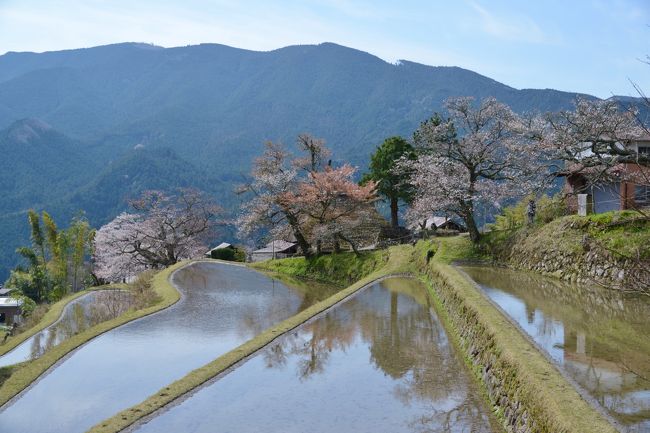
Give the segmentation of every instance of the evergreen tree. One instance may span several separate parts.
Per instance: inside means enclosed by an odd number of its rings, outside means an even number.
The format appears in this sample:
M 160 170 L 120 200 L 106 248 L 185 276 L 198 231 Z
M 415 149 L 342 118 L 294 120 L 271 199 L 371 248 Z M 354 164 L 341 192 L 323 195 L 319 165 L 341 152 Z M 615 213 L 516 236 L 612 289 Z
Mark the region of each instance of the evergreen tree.
M 396 164 L 400 159 L 415 160 L 416 156 L 414 149 L 403 137 L 395 136 L 386 139 L 376 150 L 371 157 L 370 165 L 369 167 L 370 171 L 363 176 L 361 183 L 365 183 L 369 181 L 374 181 L 378 183 L 377 192 L 388 200 L 390 204 L 391 218 L 391 226 L 398 227 L 398 218 L 399 202 L 402 201 L 408 203 L 412 200 L 413 188 L 408 182 L 408 174 L 400 171 L 396 170 Z

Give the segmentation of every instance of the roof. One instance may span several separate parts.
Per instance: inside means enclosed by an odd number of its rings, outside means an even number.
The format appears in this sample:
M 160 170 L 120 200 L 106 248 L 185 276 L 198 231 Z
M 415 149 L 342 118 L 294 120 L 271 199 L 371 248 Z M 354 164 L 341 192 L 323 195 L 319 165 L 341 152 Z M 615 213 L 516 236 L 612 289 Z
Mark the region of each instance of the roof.
M 22 305 L 24 301 L 15 298 L 9 297 L 0 297 L 0 307 L 17 307 Z
M 8 288 L 3 288 L 1 285 L 0 287 L 0 297 L 3 296 L 8 296 L 12 289 Z
M 281 240 L 275 240 L 267 244 L 264 248 L 253 251 L 253 254 L 258 253 L 280 253 L 289 249 L 296 246 L 296 243 L 289 242 Z
M 208 251 L 211 251 L 220 249 L 229 248 L 233 247 L 233 245 L 229 243 L 223 242 L 222 243 L 218 245 L 210 250 Z
M 427 218 L 425 227 L 428 229 L 432 228 L 435 224 L 436 229 L 437 228 L 441 227 L 448 223 L 455 223 L 453 220 L 447 217 L 433 216 L 434 217 Z

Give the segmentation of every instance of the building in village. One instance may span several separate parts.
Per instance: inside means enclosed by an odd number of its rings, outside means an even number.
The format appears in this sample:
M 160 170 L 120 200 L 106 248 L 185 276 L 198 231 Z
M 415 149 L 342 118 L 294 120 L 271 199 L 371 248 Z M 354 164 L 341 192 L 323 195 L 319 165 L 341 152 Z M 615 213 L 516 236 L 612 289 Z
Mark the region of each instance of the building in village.
M 294 256 L 298 251 L 298 244 L 293 242 L 289 242 L 282 240 L 273 240 L 260 249 L 254 250 L 251 254 L 251 261 L 257 262 L 274 258 L 284 258 Z
M 439 230 L 452 233 L 453 232 L 465 232 L 464 226 L 454 219 L 444 216 L 432 216 L 416 224 L 412 224 L 409 228 L 415 233 L 421 233 L 429 231 L 433 232 Z
M 11 289 L 5 288 L 0 285 L 0 325 L 10 326 L 21 321 L 22 307 L 22 300 L 10 296 Z
M 569 170 L 565 173 L 560 173 L 566 179 L 563 191 L 567 198 L 567 205 L 570 212 L 576 213 L 578 208 L 578 194 L 586 194 L 588 213 L 601 213 L 609 211 L 642 208 L 650 206 L 650 167 L 637 162 L 626 162 L 618 165 L 611 170 L 611 175 L 605 180 L 600 180 L 593 184 L 587 180 L 589 176 L 597 172 L 598 168 L 582 170 L 574 173 Z M 650 156 L 650 136 L 646 136 L 634 141 L 627 147 L 639 155 Z

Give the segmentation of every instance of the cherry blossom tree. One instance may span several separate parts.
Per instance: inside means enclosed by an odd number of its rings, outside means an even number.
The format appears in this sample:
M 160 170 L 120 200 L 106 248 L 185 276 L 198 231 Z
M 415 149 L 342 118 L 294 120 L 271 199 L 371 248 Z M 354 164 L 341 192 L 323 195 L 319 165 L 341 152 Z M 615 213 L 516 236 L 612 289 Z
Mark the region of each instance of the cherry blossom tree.
M 321 172 L 310 172 L 307 178 L 299 184 L 297 189 L 286 193 L 284 200 L 292 203 L 299 208 L 302 214 L 312 220 L 314 237 L 317 244 L 317 253 L 320 253 L 321 244 L 323 240 L 332 240 L 336 245 L 339 239 L 348 242 L 356 252 L 357 246 L 351 235 L 355 228 L 367 220 L 367 205 L 372 204 L 376 199 L 376 182 L 370 181 L 361 186 L 353 181 L 353 176 L 356 171 L 354 167 L 346 164 L 338 168 L 327 167 Z
M 240 237 L 247 237 L 261 230 L 270 229 L 274 232 L 290 232 L 295 238 L 303 254 L 308 258 L 311 254 L 311 246 L 303 232 L 301 221 L 303 216 L 299 207 L 288 198 L 298 189 L 299 177 L 297 164 L 291 159 L 291 155 L 279 144 L 267 142 L 264 154 L 255 160 L 252 172 L 252 181 L 238 189 L 240 194 L 247 193 L 250 198 L 242 204 L 240 214 L 236 222 Z
M 306 133 L 304 133 L 299 135 L 296 142 L 298 149 L 305 153 L 307 156 L 295 158 L 293 162 L 294 166 L 305 170 L 308 172 L 316 172 L 322 167 L 324 160 L 330 157 L 331 153 L 329 149 L 327 148 L 323 139 L 316 138 Z
M 95 273 L 97 277 L 109 281 L 118 281 L 126 279 L 146 269 L 155 269 L 167 267 L 183 259 L 195 257 L 205 250 L 204 241 L 211 235 L 217 224 L 216 218 L 220 209 L 199 191 L 185 189 L 172 196 L 156 191 L 145 192 L 140 198 L 131 202 L 132 212 L 121 214 L 98 231 L 95 237 Z
M 509 107 L 493 98 L 484 99 L 476 106 L 472 97 L 449 98 L 444 104 L 450 116 L 446 119 L 438 116 L 422 123 L 414 135 L 414 144 L 420 156 L 414 161 L 402 161 L 401 168 L 412 173 L 410 181 L 416 190 L 415 199 L 406 217 L 412 222 L 419 222 L 435 213 L 453 214 L 462 219 L 467 227 L 473 242 L 478 242 L 480 236 L 476 220 L 476 209 L 478 204 L 492 206 L 510 198 L 524 195 L 540 185 L 544 178 L 545 172 L 540 164 L 539 137 L 533 126 L 538 127 L 538 123 L 515 114 Z
M 648 134 L 647 125 L 641 123 L 637 110 L 631 108 L 622 108 L 616 100 L 592 100 L 578 99 L 574 110 L 551 113 L 546 116 L 547 128 L 543 136 L 542 145 L 557 163 L 557 173 L 566 176 L 579 176 L 585 189 L 593 185 L 611 182 L 626 182 L 634 184 L 634 188 L 650 188 L 650 154 L 638 153 L 631 143 Z M 650 294 L 650 272 L 647 258 L 648 246 L 642 245 L 632 252 L 625 252 L 620 249 L 613 249 L 590 236 L 589 241 L 611 254 L 623 263 L 625 278 L 620 285 L 620 289 L 646 295 Z M 630 200 L 625 203 L 639 214 L 631 222 L 636 223 L 650 218 L 647 211 L 639 206 L 634 200 Z M 631 223 L 623 220 L 619 224 Z
M 296 158 L 282 146 L 271 142 L 267 143 L 264 154 L 254 162 L 251 182 L 241 188 L 240 192 L 249 194 L 237 221 L 240 236 L 250 236 L 256 232 L 271 229 L 271 235 L 295 238 L 303 254 L 308 257 L 312 254 L 312 245 L 316 245 L 316 252 L 320 254 L 323 240 L 333 241 L 336 250 L 339 240 L 347 241 L 356 251 L 357 243 L 351 233 L 372 215 L 368 207 L 376 198 L 374 181 L 360 187 L 353 179 L 356 169 L 348 165 L 337 168 L 331 167 L 331 161 L 324 166 L 324 161 L 331 155 L 323 140 L 314 138 L 307 134 L 298 136 L 297 147 L 303 152 Z
M 548 127 L 543 135 L 542 145 L 550 160 L 555 160 L 560 164 L 552 170 L 567 176 L 577 174 L 583 175 L 589 185 L 613 176 L 620 178 L 623 163 L 642 164 L 647 165 L 650 161 L 648 155 L 639 154 L 628 145 L 643 135 L 644 131 L 643 125 L 639 123 L 634 110 L 630 109 L 623 110 L 615 100 L 596 100 L 578 99 L 574 110 L 546 114 L 546 118 Z M 637 174 L 642 172 L 634 170 Z

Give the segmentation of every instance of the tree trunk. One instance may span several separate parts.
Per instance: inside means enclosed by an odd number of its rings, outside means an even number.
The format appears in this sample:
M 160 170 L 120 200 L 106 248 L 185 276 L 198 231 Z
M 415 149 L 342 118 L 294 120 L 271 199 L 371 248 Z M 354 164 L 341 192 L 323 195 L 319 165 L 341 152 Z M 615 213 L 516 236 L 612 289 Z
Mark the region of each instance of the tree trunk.
M 470 237 L 471 240 L 473 244 L 477 244 L 480 240 L 480 233 L 477 226 L 473 216 L 474 215 L 470 214 L 464 218 L 465 223 L 467 227 Z
M 398 218 L 398 199 L 394 197 L 393 196 L 390 200 L 391 222 L 391 226 L 395 228 L 398 227 L 399 223 Z
M 463 210 L 464 218 L 467 228 L 469 232 L 470 238 L 473 244 L 477 244 L 480 240 L 480 233 L 476 224 L 474 216 L 474 205 L 473 200 L 470 199 L 462 204 L 461 209 Z M 470 170 L 470 178 L 469 193 L 470 197 L 473 197 L 475 192 L 475 185 L 477 178 L 474 166 Z
M 304 256 L 307 258 L 311 257 L 311 247 L 305 238 L 300 229 L 297 217 L 293 214 L 289 212 L 285 212 L 286 217 L 288 222 L 292 229 L 293 233 L 300 248 Z
M 361 255 L 360 254 L 355 243 L 353 241 L 341 234 L 338 234 L 338 237 L 342 238 L 341 239 L 349 244 L 353 250 L 354 254 L 357 256 Z

